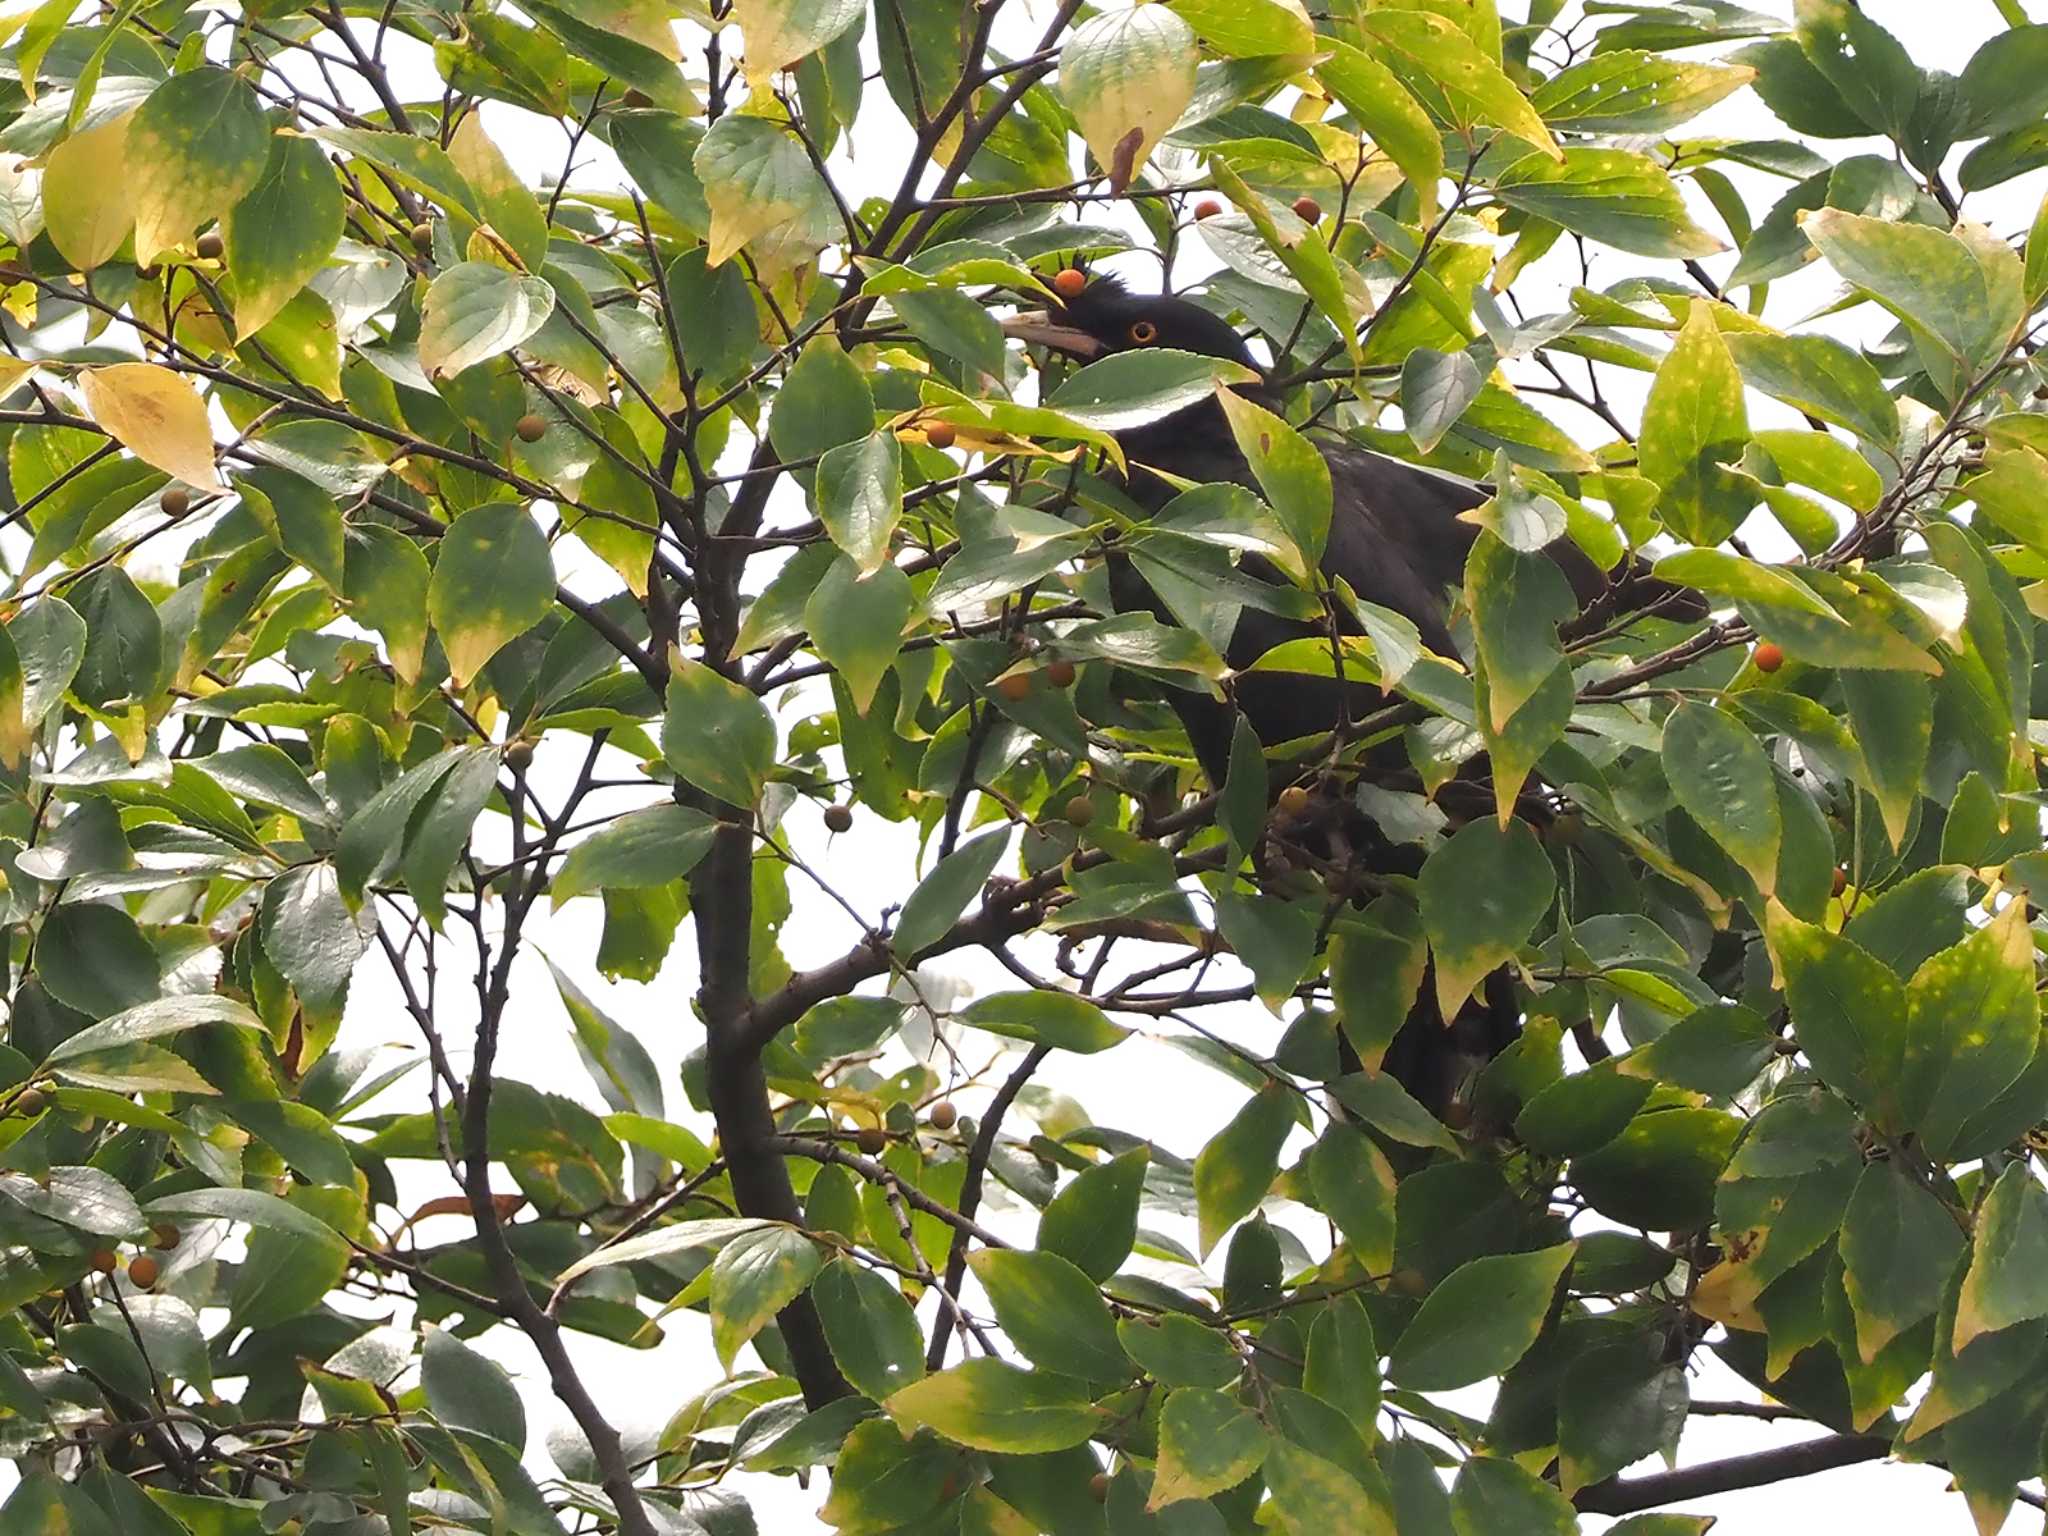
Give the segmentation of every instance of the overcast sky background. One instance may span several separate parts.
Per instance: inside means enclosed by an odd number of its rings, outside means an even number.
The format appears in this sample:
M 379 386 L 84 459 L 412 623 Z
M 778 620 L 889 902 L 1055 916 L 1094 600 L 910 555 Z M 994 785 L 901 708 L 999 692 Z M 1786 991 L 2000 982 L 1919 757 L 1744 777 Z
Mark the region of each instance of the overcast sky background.
M 1038 1081 L 1077 1100 L 1101 1119 L 1190 1159 L 1242 1103 L 1244 1090 L 1156 1040 L 1141 1037 L 1100 1058 L 1052 1055 Z M 1762 1531 L 1841 1522 L 1872 1532 L 1968 1532 L 1970 1516 L 1938 1470 L 1873 1463 L 1763 1490 L 1692 1502 L 1684 1509 L 1724 1516 L 1723 1531 Z M 709 1137 L 708 1118 L 688 1113 L 675 1069 L 702 1037 L 687 1002 L 697 985 L 694 948 L 686 922 L 662 974 L 651 984 L 606 985 L 594 970 L 601 915 L 595 900 L 583 900 L 531 928 L 533 940 L 617 1020 L 632 1029 L 664 1071 L 671 1113 Z M 622 1427 L 654 1429 L 720 1375 L 701 1315 L 679 1314 L 668 1320 L 666 1342 L 649 1353 L 568 1335 L 598 1400 Z M 871 921 L 909 890 L 913 876 L 914 834 L 859 811 L 853 832 L 828 841 L 816 808 L 805 803 L 788 820 L 797 845 Z M 528 952 L 515 975 L 515 1016 L 502 1048 L 500 1074 L 572 1095 L 602 1113 L 604 1106 L 579 1061 L 540 953 Z M 2003 26 L 1991 0 L 1864 0 L 1863 10 L 1897 34 L 1922 66 L 1959 71 L 1975 47 Z M 911 140 L 878 82 L 870 82 L 856 144 L 835 154 L 833 164 L 850 199 L 893 192 Z M 374 950 L 358 972 L 341 1044 L 418 1050 L 394 988 Z M 831 959 L 860 938 L 860 930 L 836 904 L 794 874 L 795 915 L 782 932 L 783 949 L 798 968 Z M 523 1338 L 502 1328 L 480 1343 L 521 1381 L 528 1397 L 534 1470 L 551 1474 L 542 1449 L 546 1428 L 566 1420 Z M 815 1518 L 824 1482 L 802 1491 L 790 1478 L 737 1480 L 753 1500 L 762 1532 L 782 1536 L 826 1530 Z M 1688 1464 L 1776 1444 L 1811 1428 L 1711 1418 L 1689 1424 L 1681 1454 Z M 493 104 L 485 109 L 489 129 L 526 175 L 562 163 L 564 131 Z M 1969 199 L 1965 213 L 2005 233 L 2025 230 L 2048 178 L 2038 173 Z M 1767 318 L 1783 327 L 1798 323 L 1834 295 L 1837 280 L 1819 265 L 1773 286 Z M 1688 136 L 1782 137 L 1762 105 L 1744 95 L 1687 126 Z M 1254 1003 L 1206 1014 L 1204 1021 L 1255 1048 L 1269 1051 L 1283 1024 Z M 1577 265 L 1559 254 L 1516 288 L 1532 312 L 1559 308 Z M 1011 0 L 997 39 L 1013 53 L 1027 52 L 1051 11 L 1050 0 Z M 1016 985 L 988 956 L 950 957 L 934 970 L 968 994 Z M 401 1164 L 406 1204 L 453 1191 L 438 1164 Z M 991 1181 L 990 1225 L 1028 1243 L 1033 1222 Z M 1755 1396 L 1705 1355 L 1693 1389 L 1698 1397 Z M 602 147 L 586 139 L 573 184 L 597 185 L 618 175 Z M 1758 219 L 1788 182 L 1736 170 Z M 424 1080 L 417 1074 L 374 1106 L 384 1112 L 423 1106 Z M 993 1060 L 998 1040 L 968 1032 L 957 1038 L 963 1060 L 975 1067 Z M 1630 257 L 1609 257 L 1595 285 L 1646 269 L 1683 274 Z M 445 1216 L 423 1224 L 421 1241 L 459 1239 L 465 1223 Z M 444 987 L 455 1044 L 468 1028 L 461 987 Z M 1558 417 L 1593 442 L 1607 435 L 1566 405 Z M 1847 334 L 1871 335 L 1873 310 L 1830 323 Z M 1281 1206 L 1272 1215 L 1310 1236 L 1322 1223 Z M 1833 142 L 1818 147 L 1832 159 L 1885 146 Z M 2041 1518 L 2021 1505 L 2006 1530 L 2038 1530 Z M 554 761 L 582 748 L 544 750 L 537 771 L 545 785 Z M 1156 264 L 1133 257 L 1133 278 L 1154 281 Z M 595 592 L 608 583 L 585 564 L 573 567 Z M 1790 0 L 1749 0 L 1758 9 L 1790 13 Z M 1465 1394 L 1459 1406 L 1483 1413 L 1484 1391 Z M 1203 268 L 1184 263 L 1178 281 L 1191 282 Z M 968 1090 L 959 1099 L 970 1114 L 981 1096 Z M 1187 263 L 1203 259 L 1199 242 L 1189 241 Z M 1722 227 L 1701 199 L 1701 223 Z M 2048 0 L 2030 3 L 2048 21 Z M 783 502 L 783 521 L 802 516 Z M 1731 256 L 1707 263 L 1724 272 Z

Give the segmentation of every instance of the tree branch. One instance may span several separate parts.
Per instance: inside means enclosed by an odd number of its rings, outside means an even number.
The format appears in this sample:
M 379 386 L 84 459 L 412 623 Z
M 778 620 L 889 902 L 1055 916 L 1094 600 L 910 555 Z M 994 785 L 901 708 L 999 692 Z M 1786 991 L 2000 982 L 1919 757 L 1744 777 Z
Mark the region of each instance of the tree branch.
M 1622 1515 L 1653 1509 L 1669 1503 L 1775 1483 L 1886 1457 L 1892 1451 L 1889 1438 L 1845 1433 L 1634 1479 L 1612 1479 L 1583 1488 L 1573 1498 L 1574 1508 L 1587 1513 Z

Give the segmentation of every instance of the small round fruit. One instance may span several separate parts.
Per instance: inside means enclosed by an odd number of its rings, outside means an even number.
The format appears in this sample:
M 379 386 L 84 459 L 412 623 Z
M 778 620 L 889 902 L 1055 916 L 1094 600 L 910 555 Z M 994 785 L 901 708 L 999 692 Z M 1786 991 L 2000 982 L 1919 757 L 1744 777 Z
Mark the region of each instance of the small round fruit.
M 1106 1503 L 1109 1495 L 1112 1480 L 1108 1474 L 1099 1471 L 1091 1476 L 1089 1483 L 1090 1496 L 1098 1503 Z
M 202 260 L 220 260 L 225 252 L 224 239 L 218 232 L 209 231 L 198 238 L 195 248 L 197 254 Z
M 536 414 L 529 413 L 520 417 L 515 426 L 515 432 L 521 441 L 529 444 L 537 442 L 545 435 L 548 425 L 544 418 Z
M 42 1090 L 32 1087 L 23 1091 L 15 1100 L 14 1108 L 16 1113 L 27 1118 L 32 1118 L 43 1113 L 48 1106 L 48 1097 Z
M 827 829 L 834 833 L 843 833 L 849 831 L 853 823 L 853 814 L 851 808 L 844 804 L 832 804 L 825 809 L 823 817 Z
M 888 1139 L 885 1131 L 876 1127 L 869 1127 L 860 1129 L 856 1136 L 856 1145 L 863 1154 L 870 1156 L 878 1156 L 887 1149 Z
M 160 1250 L 168 1250 L 176 1247 L 182 1239 L 182 1233 L 174 1223 L 164 1222 L 152 1226 L 151 1246 Z
M 1783 666 L 1785 658 L 1782 648 L 1774 643 L 1766 641 L 1758 644 L 1752 655 L 1752 660 L 1758 671 L 1767 674 L 1775 673 Z
M 434 235 L 432 224 L 425 222 L 413 225 L 410 231 L 410 240 L 416 251 L 425 254 L 430 253 L 433 247 Z
M 1307 789 L 1298 785 L 1292 785 L 1283 790 L 1278 798 L 1278 808 L 1284 814 L 1290 817 L 1298 817 L 1304 814 L 1309 808 L 1311 797 Z
M 1096 815 L 1096 806 L 1088 795 L 1082 793 L 1074 796 L 1066 804 L 1063 811 L 1064 818 L 1069 824 L 1083 829 L 1092 823 Z
M 100 1275 L 110 1275 L 116 1272 L 119 1267 L 118 1257 L 112 1250 L 102 1249 L 94 1252 L 89 1261 L 91 1268 Z
M 1206 220 L 1224 213 L 1224 204 L 1216 198 L 1204 198 L 1194 206 L 1193 215 L 1196 220 Z
M 155 1258 L 146 1253 L 133 1258 L 128 1267 L 128 1277 L 133 1285 L 142 1290 L 149 1290 L 154 1286 L 160 1276 L 160 1264 Z
M 1418 1269 L 1410 1267 L 1395 1270 L 1390 1278 L 1391 1287 L 1399 1293 L 1411 1296 L 1420 1296 L 1428 1292 L 1428 1282 L 1426 1276 Z
M 1020 702 L 1029 697 L 1031 690 L 1031 681 L 1028 673 L 1010 673 L 998 679 L 995 685 L 996 690 L 1002 698 L 1011 702 Z
M 1086 273 L 1077 268 L 1067 268 L 1055 273 L 1050 285 L 1061 298 L 1070 299 L 1077 297 L 1084 289 L 1087 283 Z
M 928 424 L 925 429 L 926 442 L 932 448 L 942 450 L 951 448 L 956 440 L 957 433 L 954 424 L 942 421 L 936 421 Z
M 942 1100 L 931 1108 L 928 1117 L 929 1123 L 934 1129 L 942 1131 L 950 1130 L 958 1121 L 958 1111 L 950 1100 Z
M 1320 221 L 1322 214 L 1321 205 L 1312 197 L 1305 195 L 1295 200 L 1292 206 L 1293 213 L 1307 222 L 1314 223 Z
M 504 762 L 516 772 L 523 772 L 530 767 L 534 759 L 534 750 L 531 743 L 524 741 L 514 741 L 505 749 Z
M 1836 897 L 1840 897 L 1847 890 L 1848 878 L 1846 871 L 1838 866 L 1833 873 L 1832 879 L 1831 894 Z
M 1055 659 L 1044 669 L 1047 680 L 1054 688 L 1065 689 L 1073 686 L 1077 676 L 1077 668 L 1072 661 L 1064 659 Z
M 170 486 L 160 495 L 160 506 L 166 516 L 176 519 L 184 517 L 189 511 L 191 506 L 191 497 L 189 491 L 179 486 Z
M 653 105 L 652 98 L 642 91 L 636 88 L 627 90 L 623 98 L 624 105 L 629 108 L 640 109 L 648 108 Z

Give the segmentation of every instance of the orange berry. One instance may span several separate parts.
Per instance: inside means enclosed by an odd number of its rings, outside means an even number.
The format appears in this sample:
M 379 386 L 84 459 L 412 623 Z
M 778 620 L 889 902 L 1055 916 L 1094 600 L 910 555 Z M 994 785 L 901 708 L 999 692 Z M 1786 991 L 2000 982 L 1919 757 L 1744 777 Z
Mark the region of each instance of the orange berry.
M 1840 897 L 1845 891 L 1848 883 L 1847 872 L 1838 866 L 1833 872 L 1831 894 L 1836 897 Z
M 949 1099 L 938 1103 L 931 1108 L 928 1118 L 930 1125 L 935 1129 L 942 1131 L 950 1130 L 957 1122 L 959 1112 Z
M 1757 645 L 1752 655 L 1753 662 L 1757 670 L 1766 674 L 1776 673 L 1783 665 L 1785 658 L 1782 648 L 1774 643 L 1766 641 Z
M 1105 1503 L 1108 1498 L 1112 1480 L 1106 1473 L 1097 1472 L 1090 1478 L 1089 1489 L 1092 1498 L 1099 1503 Z
M 166 1222 L 153 1225 L 151 1240 L 152 1246 L 160 1250 L 175 1248 L 181 1240 L 182 1236 L 180 1229 L 173 1223 Z
M 112 1250 L 102 1249 L 93 1253 L 89 1261 L 91 1268 L 96 1272 L 103 1275 L 111 1275 L 119 1268 L 119 1260 Z
M 1321 205 L 1312 197 L 1305 195 L 1295 200 L 1292 206 L 1293 212 L 1299 217 L 1310 223 L 1318 222 L 1322 216 Z
M 128 1278 L 138 1289 L 147 1290 L 153 1287 L 160 1275 L 160 1266 L 155 1258 L 147 1254 L 142 1254 L 133 1259 L 128 1266 Z
M 1308 790 L 1301 786 L 1293 785 L 1283 790 L 1277 799 L 1278 809 L 1284 814 L 1290 817 L 1299 817 L 1307 811 L 1311 798 Z
M 886 1150 L 888 1143 L 886 1131 L 876 1127 L 869 1127 L 860 1129 L 856 1136 L 856 1145 L 863 1154 L 876 1157 Z
M 1067 268 L 1056 273 L 1051 282 L 1051 286 L 1057 294 L 1063 298 L 1070 299 L 1077 297 L 1087 285 L 1086 273 L 1077 268 Z
M 536 414 L 529 413 L 518 420 L 515 426 L 515 431 L 520 440 L 530 444 L 538 441 L 547 432 L 547 423 L 544 418 Z
M 942 450 L 950 448 L 956 440 L 956 429 L 953 424 L 941 420 L 927 424 L 925 431 L 926 441 L 930 447 Z
M 1065 659 L 1055 659 L 1044 670 L 1048 682 L 1056 688 L 1063 689 L 1073 686 L 1077 676 L 1077 668 L 1073 662 Z
M 1225 209 L 1221 201 L 1215 198 L 1204 198 L 1194 206 L 1193 215 L 1196 220 L 1205 220 L 1220 215 Z
M 830 832 L 843 833 L 849 830 L 853 823 L 853 814 L 850 807 L 844 804 L 834 804 L 827 807 L 823 814 L 824 823 Z
M 1029 697 L 1031 690 L 1031 681 L 1028 673 L 1010 673 L 998 679 L 995 685 L 996 691 L 1006 700 L 1013 702 L 1020 702 Z

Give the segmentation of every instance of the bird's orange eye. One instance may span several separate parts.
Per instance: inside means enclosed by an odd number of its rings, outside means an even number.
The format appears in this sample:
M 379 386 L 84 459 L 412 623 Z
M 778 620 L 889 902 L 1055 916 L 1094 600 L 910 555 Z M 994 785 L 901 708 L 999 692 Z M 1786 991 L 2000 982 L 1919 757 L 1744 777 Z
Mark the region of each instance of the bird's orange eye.
M 1157 339 L 1157 327 L 1150 321 L 1140 320 L 1131 325 L 1128 332 L 1129 340 L 1139 345 L 1147 345 Z

